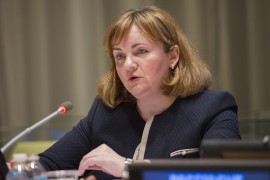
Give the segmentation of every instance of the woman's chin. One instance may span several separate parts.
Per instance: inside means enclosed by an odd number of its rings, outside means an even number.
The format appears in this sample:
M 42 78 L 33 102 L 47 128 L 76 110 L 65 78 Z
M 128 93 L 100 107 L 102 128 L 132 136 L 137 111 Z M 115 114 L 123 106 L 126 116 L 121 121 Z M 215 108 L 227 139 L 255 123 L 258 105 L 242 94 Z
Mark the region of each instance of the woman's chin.
M 134 99 L 141 100 L 148 98 L 150 96 L 148 92 L 147 94 L 147 91 L 138 91 L 130 93 L 136 98 Z

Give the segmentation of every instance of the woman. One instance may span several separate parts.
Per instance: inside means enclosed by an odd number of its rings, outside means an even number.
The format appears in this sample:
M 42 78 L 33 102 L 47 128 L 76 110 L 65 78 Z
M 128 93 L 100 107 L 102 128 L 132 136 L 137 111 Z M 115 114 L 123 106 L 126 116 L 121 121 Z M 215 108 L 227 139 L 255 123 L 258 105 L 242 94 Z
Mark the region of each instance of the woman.
M 237 106 L 233 97 L 228 92 L 208 90 L 211 80 L 210 72 L 191 47 L 187 39 L 178 26 L 172 16 L 163 10 L 156 7 L 147 7 L 140 9 L 133 9 L 125 11 L 108 29 L 104 38 L 104 48 L 110 59 L 111 66 L 107 73 L 101 78 L 98 84 L 98 94 L 87 117 L 83 119 L 69 132 L 53 146 L 40 155 L 41 161 L 48 170 L 67 169 L 79 169 L 79 175 L 83 175 L 90 171 L 97 179 L 128 178 L 128 173 L 126 168 L 128 164 L 159 158 L 199 157 L 199 147 L 202 139 L 217 138 L 225 139 L 240 138 L 237 119 Z

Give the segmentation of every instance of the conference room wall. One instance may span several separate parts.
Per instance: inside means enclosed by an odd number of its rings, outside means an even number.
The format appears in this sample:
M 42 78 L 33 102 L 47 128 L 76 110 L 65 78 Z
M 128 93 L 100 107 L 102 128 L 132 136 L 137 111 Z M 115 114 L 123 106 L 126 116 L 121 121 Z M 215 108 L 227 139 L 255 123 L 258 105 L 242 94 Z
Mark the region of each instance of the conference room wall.
M 106 70 L 108 61 L 103 51 L 102 44 L 103 35 L 106 28 L 120 12 L 127 8 L 139 7 L 147 5 L 156 5 L 168 10 L 174 15 L 187 36 L 209 66 L 213 74 L 213 83 L 211 88 L 230 91 L 235 97 L 239 106 L 239 115 L 241 130 L 245 133 L 245 137 L 252 138 L 257 137 L 257 132 L 269 132 L 265 124 L 269 124 L 270 96 L 269 70 L 270 64 L 269 52 L 270 46 L 270 1 L 266 0 L 178 0 L 88 0 L 38 0 L 0 0 L 0 120 L 0 145 L 2 145 L 23 129 L 31 125 L 56 110 L 57 106 L 64 101 L 69 100 L 74 103 L 74 108 L 69 114 L 56 118 L 31 134 L 24 139 L 39 139 L 58 138 L 65 132 L 86 115 L 96 94 L 96 84 L 99 78 Z M 262 124 L 263 130 L 257 129 L 253 122 Z

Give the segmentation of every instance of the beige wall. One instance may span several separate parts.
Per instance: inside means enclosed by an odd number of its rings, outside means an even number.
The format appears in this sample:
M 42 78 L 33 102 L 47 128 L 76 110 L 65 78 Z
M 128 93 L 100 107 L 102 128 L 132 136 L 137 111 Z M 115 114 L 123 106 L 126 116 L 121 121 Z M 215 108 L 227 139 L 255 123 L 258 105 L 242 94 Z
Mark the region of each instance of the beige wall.
M 79 119 L 86 115 L 96 94 L 95 88 L 97 80 L 107 67 L 107 61 L 102 48 L 102 40 L 105 29 L 116 16 L 126 8 L 139 7 L 146 5 L 156 5 L 170 11 L 176 18 L 179 24 L 190 39 L 194 46 L 211 68 L 214 80 L 212 88 L 230 91 L 235 97 L 239 106 L 239 119 L 252 118 L 258 119 L 262 115 L 269 118 L 270 102 L 270 82 L 269 78 L 270 56 L 270 1 L 266 0 L 172 0 L 68 0 L 0 0 L 0 128 L 0 143 L 5 142 L 24 127 L 29 126 L 54 111 L 58 104 L 66 100 L 72 101 L 75 107 L 67 116 L 57 118 L 64 122 L 55 121 L 44 126 L 57 126 L 61 127 L 61 123 L 69 127 L 76 123 Z M 40 135 L 43 131 L 35 132 Z

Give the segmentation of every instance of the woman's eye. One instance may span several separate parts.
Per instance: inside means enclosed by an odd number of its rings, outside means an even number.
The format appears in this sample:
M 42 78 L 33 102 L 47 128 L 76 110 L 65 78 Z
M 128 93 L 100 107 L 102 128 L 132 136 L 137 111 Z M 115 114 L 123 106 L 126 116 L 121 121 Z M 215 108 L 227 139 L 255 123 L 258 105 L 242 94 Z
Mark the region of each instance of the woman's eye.
M 122 54 L 118 54 L 115 56 L 115 60 L 122 60 L 126 57 Z
M 145 49 L 140 49 L 136 52 L 139 54 L 142 54 L 147 52 L 147 50 Z

